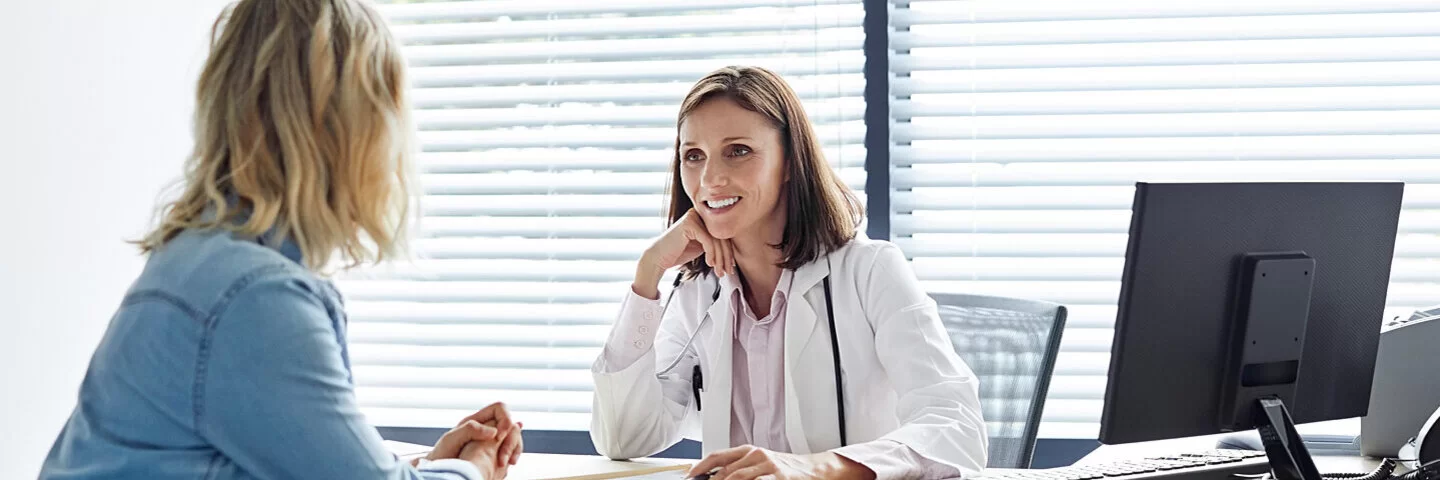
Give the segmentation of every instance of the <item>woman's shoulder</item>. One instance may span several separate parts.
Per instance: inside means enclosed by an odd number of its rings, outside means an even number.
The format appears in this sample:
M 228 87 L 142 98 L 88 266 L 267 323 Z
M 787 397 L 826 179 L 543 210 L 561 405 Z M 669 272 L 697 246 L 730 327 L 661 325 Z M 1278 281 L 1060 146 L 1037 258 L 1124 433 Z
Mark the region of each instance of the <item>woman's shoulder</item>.
M 144 270 L 131 289 L 131 295 L 159 294 L 185 304 L 195 311 L 211 314 L 245 291 L 267 284 L 286 284 L 304 290 L 321 298 L 329 293 L 319 278 L 299 264 L 270 248 L 236 237 L 228 231 L 215 229 L 200 231 L 185 231 L 151 254 Z
M 862 232 L 858 232 L 855 237 L 831 254 L 832 261 L 837 260 L 849 266 L 861 267 L 862 271 L 879 264 L 886 263 L 892 263 L 897 260 L 904 262 L 905 256 L 897 245 L 889 241 L 869 238 Z

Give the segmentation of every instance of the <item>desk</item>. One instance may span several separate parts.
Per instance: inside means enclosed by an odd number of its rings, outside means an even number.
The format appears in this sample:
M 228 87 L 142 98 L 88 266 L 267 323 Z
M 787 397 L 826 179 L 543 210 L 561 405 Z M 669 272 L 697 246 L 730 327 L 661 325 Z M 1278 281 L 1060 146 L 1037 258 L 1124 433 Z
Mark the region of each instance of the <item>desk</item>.
M 1103 445 L 1074 464 L 1077 465 L 1099 464 L 1123 460 L 1162 456 L 1171 454 L 1195 452 L 1214 449 L 1217 441 L 1222 435 L 1206 436 L 1119 445 Z M 1325 474 L 1334 473 L 1368 473 L 1378 466 L 1381 460 L 1357 455 L 1313 455 L 1318 471 Z
M 614 478 L 615 474 L 623 474 L 630 471 L 634 474 L 679 466 L 685 466 L 686 471 L 696 460 L 681 459 L 646 458 L 629 461 L 615 461 L 599 456 L 532 453 L 523 453 L 518 464 L 510 468 L 506 480 L 549 480 L 568 479 L 581 480 Z M 388 450 L 406 460 L 429 451 L 430 447 L 426 446 L 386 440 L 385 444 Z M 676 479 L 682 476 L 685 470 L 678 470 L 675 474 Z
M 1203 436 L 1120 445 L 1103 445 L 1077 462 L 1076 465 L 1082 465 L 1161 456 L 1170 454 L 1189 453 L 1214 449 L 1217 441 L 1225 435 Z M 1368 473 L 1378 466 L 1381 460 L 1357 455 L 1319 455 L 1311 453 L 1320 473 Z M 1303 424 L 1296 427 L 1301 434 L 1340 435 L 1357 435 L 1360 429 L 1359 418 Z

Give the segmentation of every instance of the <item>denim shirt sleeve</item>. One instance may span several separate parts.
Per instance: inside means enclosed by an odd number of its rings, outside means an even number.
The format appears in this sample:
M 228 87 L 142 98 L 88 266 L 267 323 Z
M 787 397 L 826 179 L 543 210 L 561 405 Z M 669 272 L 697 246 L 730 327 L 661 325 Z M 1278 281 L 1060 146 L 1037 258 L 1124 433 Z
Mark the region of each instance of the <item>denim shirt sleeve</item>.
M 228 303 L 210 322 L 201 354 L 194 401 L 194 422 L 200 434 L 238 466 L 261 478 L 415 479 L 482 480 L 477 468 L 464 461 L 438 462 L 419 472 L 387 451 L 377 431 L 366 422 L 357 405 L 349 373 L 343 361 L 341 340 L 321 294 L 307 281 L 283 274 L 235 286 Z

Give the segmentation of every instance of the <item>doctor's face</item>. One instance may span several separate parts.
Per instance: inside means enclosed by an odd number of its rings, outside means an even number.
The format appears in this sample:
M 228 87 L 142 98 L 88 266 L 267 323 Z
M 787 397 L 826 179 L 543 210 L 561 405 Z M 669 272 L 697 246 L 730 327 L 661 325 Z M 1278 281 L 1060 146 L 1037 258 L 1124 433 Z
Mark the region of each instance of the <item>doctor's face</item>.
M 731 239 L 741 233 L 768 235 L 767 229 L 784 228 L 785 220 L 783 185 L 788 180 L 785 170 L 785 151 L 780 132 L 765 116 L 744 108 L 730 98 L 718 97 L 705 102 L 683 119 L 679 129 L 679 153 L 681 178 L 685 192 L 691 199 L 711 235 L 720 239 Z

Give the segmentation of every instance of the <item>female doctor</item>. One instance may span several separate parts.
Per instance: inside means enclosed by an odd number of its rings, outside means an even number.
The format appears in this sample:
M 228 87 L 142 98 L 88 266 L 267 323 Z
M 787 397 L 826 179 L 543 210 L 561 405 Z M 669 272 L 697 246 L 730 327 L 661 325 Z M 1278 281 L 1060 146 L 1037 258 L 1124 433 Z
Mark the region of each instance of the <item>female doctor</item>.
M 778 75 L 760 68 L 729 66 L 700 79 L 682 102 L 670 184 L 669 227 L 642 255 L 613 331 L 593 368 L 595 387 L 592 439 L 599 453 L 617 459 L 647 456 L 666 449 L 685 437 L 700 437 L 707 456 L 690 472 L 727 480 L 814 478 L 959 478 L 982 470 L 988 448 L 973 373 L 956 355 L 938 317 L 936 304 L 924 293 L 896 245 L 856 234 L 863 213 L 855 196 L 830 168 L 798 97 Z M 679 266 L 683 274 L 663 305 L 658 288 L 665 270 Z

